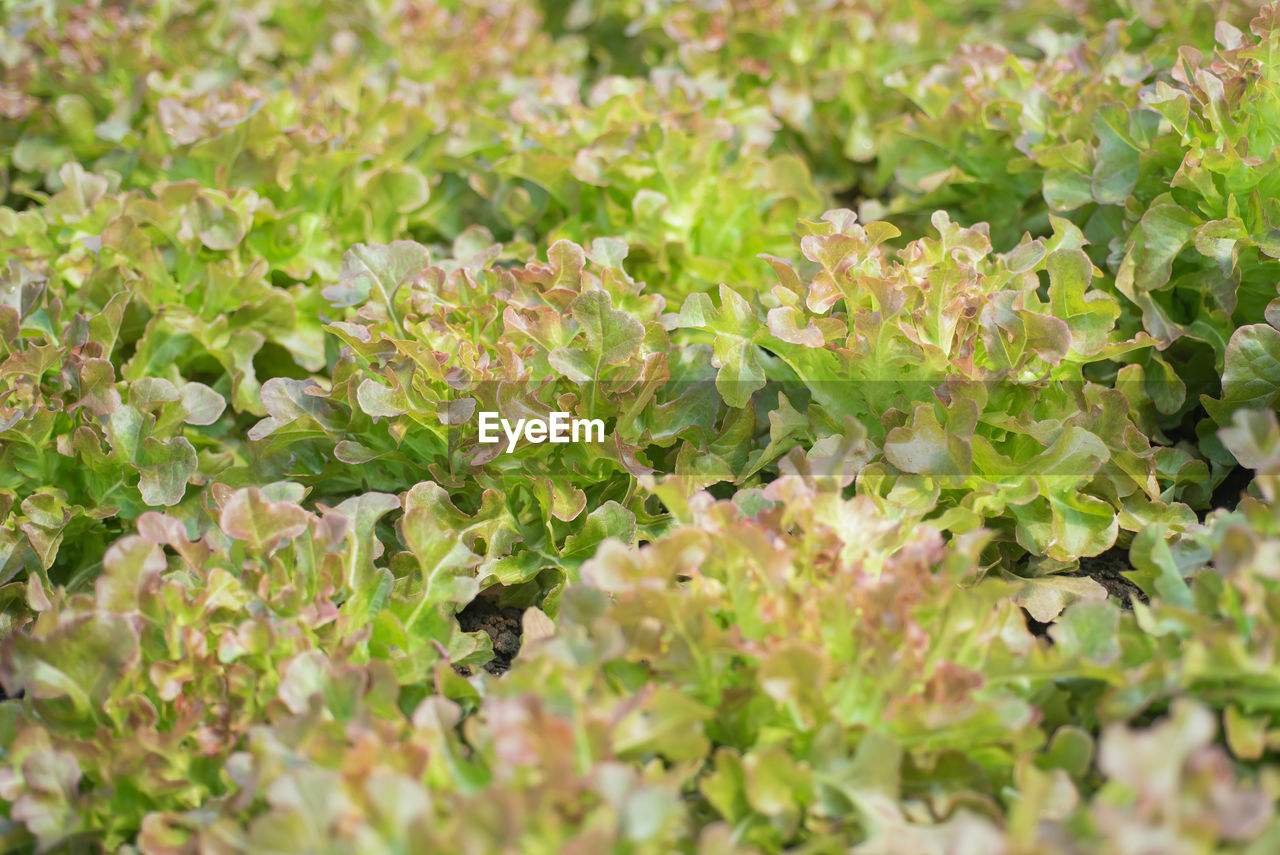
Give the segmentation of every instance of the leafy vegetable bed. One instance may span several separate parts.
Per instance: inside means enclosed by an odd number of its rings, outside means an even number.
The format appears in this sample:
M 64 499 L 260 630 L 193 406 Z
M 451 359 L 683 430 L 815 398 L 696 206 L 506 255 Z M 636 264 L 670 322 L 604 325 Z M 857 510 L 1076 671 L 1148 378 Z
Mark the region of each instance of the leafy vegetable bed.
M 0 851 L 48 853 L 856 853 L 860 855 L 1271 854 L 1280 850 L 1280 10 L 1236 0 L 719 1 L 613 0 L 281 0 L 273 3 L 16 0 L 0 10 Z

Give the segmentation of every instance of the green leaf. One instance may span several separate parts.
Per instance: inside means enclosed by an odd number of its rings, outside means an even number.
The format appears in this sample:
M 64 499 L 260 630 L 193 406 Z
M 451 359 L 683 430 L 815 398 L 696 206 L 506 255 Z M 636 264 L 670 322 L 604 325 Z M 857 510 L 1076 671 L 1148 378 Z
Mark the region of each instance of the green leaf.
M 636 533 L 636 519 L 633 513 L 615 501 L 610 500 L 590 512 L 579 532 L 568 537 L 560 554 L 561 560 L 571 564 L 577 564 L 593 555 L 600 543 L 609 538 L 615 538 L 625 543 L 631 543 Z
M 221 395 L 202 383 L 190 382 L 183 385 L 179 391 L 186 413 L 184 421 L 188 424 L 200 426 L 212 425 L 220 418 L 226 407 L 226 400 Z
M 1139 172 L 1139 151 L 1118 128 L 1128 126 L 1128 112 L 1121 104 L 1110 104 L 1093 114 L 1093 128 L 1098 137 L 1097 156 L 1092 177 L 1091 190 L 1096 201 L 1106 204 L 1122 204 L 1136 185 Z
M 1102 665 L 1114 663 L 1119 659 L 1121 652 L 1119 641 L 1119 613 L 1116 606 L 1104 600 L 1083 600 L 1069 606 L 1050 628 L 1049 632 L 1061 654 L 1066 657 L 1078 657 Z
M 143 501 L 150 506 L 173 506 L 183 499 L 188 481 L 197 472 L 198 464 L 195 449 L 185 437 L 176 437 L 163 441 L 147 436 L 142 441 L 133 464 L 140 474 L 139 487 Z
M 626 312 L 613 309 L 608 291 L 588 291 L 575 298 L 570 308 L 574 319 L 579 325 L 586 337 L 590 356 L 595 368 L 593 377 L 598 378 L 602 366 L 619 362 L 632 356 L 636 353 L 644 336 L 644 329 L 642 324 Z
M 412 241 L 395 241 L 388 245 L 376 244 L 356 244 L 344 254 L 339 283 L 323 289 L 322 295 L 337 307 L 360 305 L 370 299 L 376 299 L 399 336 L 403 333 L 394 303 L 396 292 L 420 273 L 429 261 L 429 252 L 425 247 Z
M 1222 395 L 1220 401 L 1202 396 L 1205 407 L 1219 424 L 1226 425 L 1236 410 L 1242 407 L 1277 409 L 1280 404 L 1280 331 L 1266 324 L 1253 324 L 1241 327 L 1233 333 L 1226 349 L 1225 368 L 1222 377 Z
M 231 537 L 244 541 L 256 549 L 270 549 L 280 540 L 296 537 L 307 529 L 309 515 L 296 503 L 285 501 L 273 502 L 265 499 L 262 490 L 256 487 L 248 487 L 234 492 L 226 501 L 220 515 L 220 524 L 223 531 Z
M 395 495 L 372 492 L 349 498 L 337 505 L 334 511 L 346 519 L 348 526 L 346 532 L 347 549 L 343 559 L 345 564 L 344 578 L 347 588 L 363 601 L 371 594 L 375 573 L 374 560 L 381 554 L 382 546 L 375 534 L 375 525 L 384 515 L 400 508 L 401 502 Z
M 1045 199 L 1051 209 L 1060 212 L 1073 210 L 1093 200 L 1093 187 L 1090 176 L 1071 169 L 1056 168 L 1048 170 L 1045 174 L 1043 188 Z
M 1173 260 L 1188 242 L 1198 221 L 1194 215 L 1175 205 L 1164 204 L 1154 206 L 1145 212 L 1134 235 L 1135 244 L 1126 256 L 1125 263 L 1132 263 L 1134 285 L 1139 292 L 1151 291 L 1162 286 L 1167 282 Z
M 1106 599 L 1107 591 L 1099 583 L 1088 577 L 1049 575 L 1025 580 L 1022 589 L 1014 596 L 1014 601 L 1025 608 L 1032 618 L 1042 623 L 1053 621 L 1069 604 L 1082 600 Z
M 101 721 L 104 704 L 117 685 L 126 679 L 139 654 L 139 640 L 133 623 L 122 616 L 103 611 L 69 616 L 50 632 L 36 637 L 24 632 L 14 633 L 5 642 L 0 660 L 0 682 L 11 696 L 23 690 L 38 701 L 65 699 L 70 703 L 77 719 L 89 721 Z M 49 707 L 47 714 L 56 721 L 65 715 Z

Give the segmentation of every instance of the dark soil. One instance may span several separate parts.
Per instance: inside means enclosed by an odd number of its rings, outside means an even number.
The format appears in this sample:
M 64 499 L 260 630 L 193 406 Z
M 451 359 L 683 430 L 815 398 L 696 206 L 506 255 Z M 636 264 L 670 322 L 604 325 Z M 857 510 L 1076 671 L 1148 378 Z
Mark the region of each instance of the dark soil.
M 1110 598 L 1114 598 L 1122 608 L 1131 609 L 1134 597 L 1145 604 L 1148 598 L 1139 587 L 1121 574 L 1134 569 L 1128 559 L 1127 549 L 1121 547 L 1115 547 L 1097 556 L 1081 558 L 1079 569 L 1062 575 L 1076 577 L 1090 577 L 1105 588 Z M 1024 612 L 1027 627 L 1033 635 L 1047 637 L 1047 631 L 1050 624 L 1037 621 Z
M 491 599 L 482 597 L 474 600 L 456 615 L 458 622 L 463 631 L 472 632 L 482 630 L 490 636 L 495 656 L 482 667 L 491 674 L 497 675 L 507 672 L 521 645 L 522 623 L 523 610 L 511 607 L 501 607 Z M 455 669 L 466 676 L 470 676 L 470 667 L 461 666 Z
M 1253 480 L 1254 474 L 1251 470 L 1241 467 L 1235 467 L 1215 490 L 1210 501 L 1211 508 L 1226 508 L 1232 511 L 1236 508 L 1242 495 Z
M 1141 602 L 1147 602 L 1147 597 L 1137 585 L 1120 574 L 1134 569 L 1129 561 L 1127 549 L 1120 547 L 1113 548 L 1095 557 L 1081 559 L 1079 570 L 1069 575 L 1091 577 L 1105 588 L 1110 596 L 1115 597 L 1123 608 L 1131 608 L 1132 599 L 1136 597 Z
M 1052 639 L 1048 634 L 1048 630 L 1052 622 L 1041 622 L 1031 617 L 1029 613 L 1024 610 L 1023 615 L 1027 628 L 1033 636 L 1046 638 L 1052 645 Z

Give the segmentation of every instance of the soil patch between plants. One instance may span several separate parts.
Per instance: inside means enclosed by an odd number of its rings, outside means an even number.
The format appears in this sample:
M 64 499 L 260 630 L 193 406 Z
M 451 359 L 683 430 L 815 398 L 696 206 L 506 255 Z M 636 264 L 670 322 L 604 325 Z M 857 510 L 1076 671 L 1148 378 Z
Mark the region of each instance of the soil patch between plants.
M 1114 547 L 1099 555 L 1080 559 L 1080 567 L 1076 570 L 1061 575 L 1073 577 L 1088 577 L 1099 583 L 1107 592 L 1109 598 L 1114 598 L 1123 609 L 1131 609 L 1134 598 L 1146 604 L 1148 598 L 1141 588 L 1121 574 L 1134 569 L 1129 560 L 1127 550 L 1122 547 Z M 1027 628 L 1037 637 L 1048 637 L 1048 629 L 1052 622 L 1044 623 L 1036 620 L 1024 612 Z
M 1131 609 L 1133 598 L 1146 604 L 1148 598 L 1137 585 L 1121 574 L 1134 569 L 1128 558 L 1128 551 L 1121 547 L 1115 547 L 1099 555 L 1080 559 L 1080 569 L 1067 575 L 1078 576 L 1088 576 L 1103 586 L 1109 595 L 1117 599 L 1122 608 Z
M 489 598 L 480 597 L 474 600 L 456 615 L 460 626 L 465 632 L 483 631 L 490 637 L 495 656 L 482 667 L 491 674 L 499 675 L 509 670 L 512 661 L 519 651 L 521 644 L 523 610 L 512 607 L 502 607 Z M 470 669 L 464 665 L 456 670 L 469 676 Z

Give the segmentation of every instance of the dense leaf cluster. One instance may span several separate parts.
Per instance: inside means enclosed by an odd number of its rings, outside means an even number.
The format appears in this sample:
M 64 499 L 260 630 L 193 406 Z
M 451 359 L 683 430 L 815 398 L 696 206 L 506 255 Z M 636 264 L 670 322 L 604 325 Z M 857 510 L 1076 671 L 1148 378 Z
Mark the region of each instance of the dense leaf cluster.
M 1022 855 L 1272 853 L 1280 843 L 1280 419 L 1280 7 L 1245 2 L 756 0 L 130 2 L 38 0 L 3 6 L 0 53 L 0 851 L 181 853 L 628 852 Z M 480 411 L 514 421 L 561 412 L 606 423 L 605 442 L 483 444 L 476 429 Z

